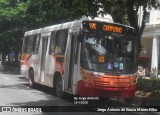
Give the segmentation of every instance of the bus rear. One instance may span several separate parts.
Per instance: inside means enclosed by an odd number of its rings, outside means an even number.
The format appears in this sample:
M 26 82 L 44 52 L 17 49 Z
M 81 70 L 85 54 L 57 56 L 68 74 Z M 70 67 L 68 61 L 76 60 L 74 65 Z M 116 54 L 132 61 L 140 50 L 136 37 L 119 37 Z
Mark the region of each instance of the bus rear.
M 137 70 L 137 41 L 136 34 L 134 29 L 130 27 L 121 25 L 119 24 L 102 22 L 92 21 L 83 21 L 82 24 L 82 32 L 81 41 L 82 47 L 81 45 L 80 67 L 80 75 L 81 79 L 77 83 L 77 94 L 83 96 L 92 96 L 122 98 L 131 98 L 134 96 L 136 89 L 136 78 L 135 74 Z

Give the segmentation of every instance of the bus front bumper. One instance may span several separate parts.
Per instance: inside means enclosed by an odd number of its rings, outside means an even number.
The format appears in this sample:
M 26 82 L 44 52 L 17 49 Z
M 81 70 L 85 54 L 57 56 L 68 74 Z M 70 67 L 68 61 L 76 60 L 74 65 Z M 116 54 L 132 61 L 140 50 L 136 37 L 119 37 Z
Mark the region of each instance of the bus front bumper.
M 85 81 L 80 80 L 77 85 L 77 95 L 82 96 L 96 96 L 100 97 L 115 98 L 133 98 L 135 94 L 136 90 L 136 85 L 130 86 L 131 87 L 117 88 L 112 87 L 102 88 L 98 88 L 84 82 Z

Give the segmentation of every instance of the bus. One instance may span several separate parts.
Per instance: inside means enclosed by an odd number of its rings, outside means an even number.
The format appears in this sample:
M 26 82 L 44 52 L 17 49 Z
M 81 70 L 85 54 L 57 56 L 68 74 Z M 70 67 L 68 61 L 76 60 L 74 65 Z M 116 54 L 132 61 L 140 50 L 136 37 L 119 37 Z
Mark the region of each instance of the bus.
M 113 23 L 102 21 L 85 19 L 81 20 L 78 20 L 61 24 L 54 25 L 25 32 L 23 41 L 21 61 L 21 74 L 28 79 L 30 87 L 34 87 L 35 83 L 41 84 L 54 89 L 55 93 L 58 97 L 62 97 L 64 93 L 68 93 L 73 95 L 84 96 L 93 96 L 111 98 L 123 98 L 130 99 L 135 95 L 136 89 L 137 78 L 135 74 L 137 70 L 138 55 L 137 52 L 137 39 L 135 29 L 131 27 L 117 23 Z

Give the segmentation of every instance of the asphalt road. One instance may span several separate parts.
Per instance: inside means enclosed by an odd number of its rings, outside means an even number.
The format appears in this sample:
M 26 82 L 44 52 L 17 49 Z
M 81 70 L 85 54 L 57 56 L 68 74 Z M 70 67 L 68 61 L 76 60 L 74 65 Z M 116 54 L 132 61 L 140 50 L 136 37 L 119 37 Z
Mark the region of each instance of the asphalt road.
M 127 107 L 130 106 L 125 103 L 118 102 L 115 100 L 110 100 L 100 99 L 97 101 L 89 101 L 89 105 L 83 106 L 78 105 L 78 107 L 75 107 L 74 100 L 74 96 L 68 95 L 63 99 L 57 98 L 54 94 L 52 89 L 47 87 L 44 87 L 39 85 L 38 84 L 36 88 L 32 89 L 28 87 L 28 81 L 20 75 L 18 75 L 4 74 L 0 73 L 0 110 L 2 110 L 2 107 L 12 107 L 12 112 L 14 107 L 21 108 L 23 108 L 23 111 L 25 111 L 25 107 L 29 107 L 27 109 L 31 107 L 35 107 L 50 111 L 52 111 L 52 112 L 41 112 L 39 111 L 34 113 L 32 112 L 28 113 L 24 112 L 22 113 L 16 112 L 16 108 L 15 110 L 14 108 L 15 112 L 11 114 L 10 112 L 0 112 L 0 115 L 17 115 L 21 114 L 26 115 L 37 115 L 41 114 L 46 115 L 50 114 L 55 115 L 62 115 L 66 114 L 71 115 L 101 115 L 105 115 L 106 113 L 105 109 L 107 110 L 108 107 L 115 107 L 119 106 L 123 107 Z M 120 112 L 118 114 L 123 115 L 133 114 L 133 115 L 137 114 L 138 115 L 142 114 L 142 112 Z M 69 109 L 75 110 L 73 111 L 75 112 L 61 112 L 65 109 L 62 107 L 70 107 Z M 107 114 L 117 115 L 117 114 L 117 112 L 111 111 L 112 112 L 107 112 Z M 97 111 L 98 108 L 101 109 L 99 112 L 91 112 L 93 111 Z M 151 112 L 145 112 L 145 115 L 151 114 Z M 53 111 L 58 109 L 60 112 L 54 112 Z M 160 113 L 152 113 L 152 115 L 156 115 Z M 89 107 L 87 106 L 93 106 L 91 107 L 87 108 Z M 104 111 L 104 112 L 101 111 L 105 110 Z M 52 107 L 47 107 L 50 106 Z

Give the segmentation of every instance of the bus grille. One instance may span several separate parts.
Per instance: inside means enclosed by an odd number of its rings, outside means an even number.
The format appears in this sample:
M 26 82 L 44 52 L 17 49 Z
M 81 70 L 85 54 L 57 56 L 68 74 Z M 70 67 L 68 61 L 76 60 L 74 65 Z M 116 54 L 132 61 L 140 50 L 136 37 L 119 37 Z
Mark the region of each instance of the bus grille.
M 101 91 L 101 96 L 106 97 L 114 97 L 121 96 L 123 92 L 124 91 Z
M 116 87 L 125 87 L 130 86 L 130 80 L 125 78 L 105 78 L 105 77 L 101 79 L 95 79 L 93 80 L 94 86 L 99 87 L 97 88 L 101 88 Z

